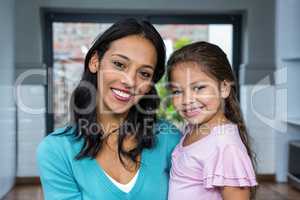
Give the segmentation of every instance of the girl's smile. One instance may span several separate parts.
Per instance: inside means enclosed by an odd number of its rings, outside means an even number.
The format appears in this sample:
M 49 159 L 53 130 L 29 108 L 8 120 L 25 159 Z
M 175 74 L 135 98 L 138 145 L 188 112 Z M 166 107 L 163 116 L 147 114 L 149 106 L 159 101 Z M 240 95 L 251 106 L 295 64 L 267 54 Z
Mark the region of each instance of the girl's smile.
M 186 117 L 191 118 L 195 116 L 196 116 L 202 112 L 203 112 L 203 110 L 204 106 L 198 106 L 200 107 L 195 107 L 187 108 L 183 109 L 182 112 L 185 116 Z

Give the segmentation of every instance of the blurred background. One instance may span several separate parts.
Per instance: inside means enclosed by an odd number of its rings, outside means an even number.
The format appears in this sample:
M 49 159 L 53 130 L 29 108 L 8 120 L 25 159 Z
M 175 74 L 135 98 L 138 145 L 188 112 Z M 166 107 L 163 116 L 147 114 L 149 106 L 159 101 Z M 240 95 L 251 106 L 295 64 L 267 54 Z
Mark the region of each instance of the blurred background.
M 157 29 L 164 39 L 168 56 L 175 50 L 194 41 L 207 41 L 219 45 L 226 53 L 239 82 L 239 98 L 245 120 L 252 139 L 252 147 L 257 156 L 257 168 L 260 185 L 257 199 L 288 200 L 300 199 L 300 83 L 300 0 L 294 0 L 171 0 L 154 0 L 150 1 L 132 0 L 84 0 L 0 0 L 0 93 L 2 97 L 0 107 L 0 125 L 2 129 L 0 136 L 0 199 L 6 200 L 17 199 L 43 199 L 35 157 L 35 153 L 37 146 L 45 136 L 56 128 L 64 126 L 68 120 L 68 103 L 72 91 L 80 79 L 85 55 L 95 38 L 116 21 L 126 17 L 132 17 L 149 20 Z M 158 115 L 178 124 L 180 120 L 167 100 L 162 102 Z M 167 95 L 164 78 L 156 85 L 162 100 Z

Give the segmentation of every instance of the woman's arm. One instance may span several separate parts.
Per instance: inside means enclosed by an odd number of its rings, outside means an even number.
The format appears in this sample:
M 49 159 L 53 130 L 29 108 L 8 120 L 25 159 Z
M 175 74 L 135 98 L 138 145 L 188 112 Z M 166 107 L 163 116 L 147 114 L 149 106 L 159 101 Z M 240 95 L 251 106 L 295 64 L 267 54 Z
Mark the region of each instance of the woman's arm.
M 59 152 L 59 145 L 51 144 L 54 138 L 45 138 L 38 148 L 37 153 L 37 159 L 43 191 L 44 196 L 45 200 L 52 200 L 56 199 L 63 200 L 82 200 L 81 192 L 80 192 L 77 184 L 72 174 L 71 168 L 68 164 L 67 158 Z M 52 137 L 58 137 L 56 136 L 49 136 Z
M 250 198 L 250 191 L 249 187 L 231 187 L 225 186 L 221 191 L 223 199 L 224 200 L 249 200 Z

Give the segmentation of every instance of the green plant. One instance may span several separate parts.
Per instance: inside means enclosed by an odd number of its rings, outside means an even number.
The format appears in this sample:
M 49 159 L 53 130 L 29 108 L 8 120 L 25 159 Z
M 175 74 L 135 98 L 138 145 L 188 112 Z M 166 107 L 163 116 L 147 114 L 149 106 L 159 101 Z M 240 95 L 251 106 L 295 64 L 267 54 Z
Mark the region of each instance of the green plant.
M 164 118 L 176 124 L 179 124 L 182 120 L 182 119 L 178 113 L 176 111 L 173 106 L 170 98 L 170 94 L 166 86 L 167 86 L 167 82 L 166 77 L 165 75 L 156 85 L 156 88 L 161 99 L 161 103 L 157 114 L 159 118 Z M 180 49 L 181 48 L 186 45 L 191 43 L 192 41 L 189 39 L 185 37 L 183 37 L 174 42 L 174 50 Z

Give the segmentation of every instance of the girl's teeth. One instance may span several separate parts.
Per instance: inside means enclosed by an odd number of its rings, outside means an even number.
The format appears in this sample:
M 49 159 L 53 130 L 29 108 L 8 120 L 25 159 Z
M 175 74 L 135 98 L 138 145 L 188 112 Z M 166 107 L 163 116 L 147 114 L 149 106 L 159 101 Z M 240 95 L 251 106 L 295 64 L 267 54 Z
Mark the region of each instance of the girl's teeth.
M 194 109 L 189 109 L 185 111 L 185 115 L 188 117 L 192 117 L 197 115 L 203 110 L 200 108 L 192 108 Z
M 130 97 L 130 94 L 123 92 L 119 90 L 113 89 L 113 93 L 114 92 L 118 95 L 122 97 L 126 98 Z
M 197 107 L 199 108 L 187 109 L 187 112 L 192 112 L 196 110 L 201 110 L 203 108 Z

